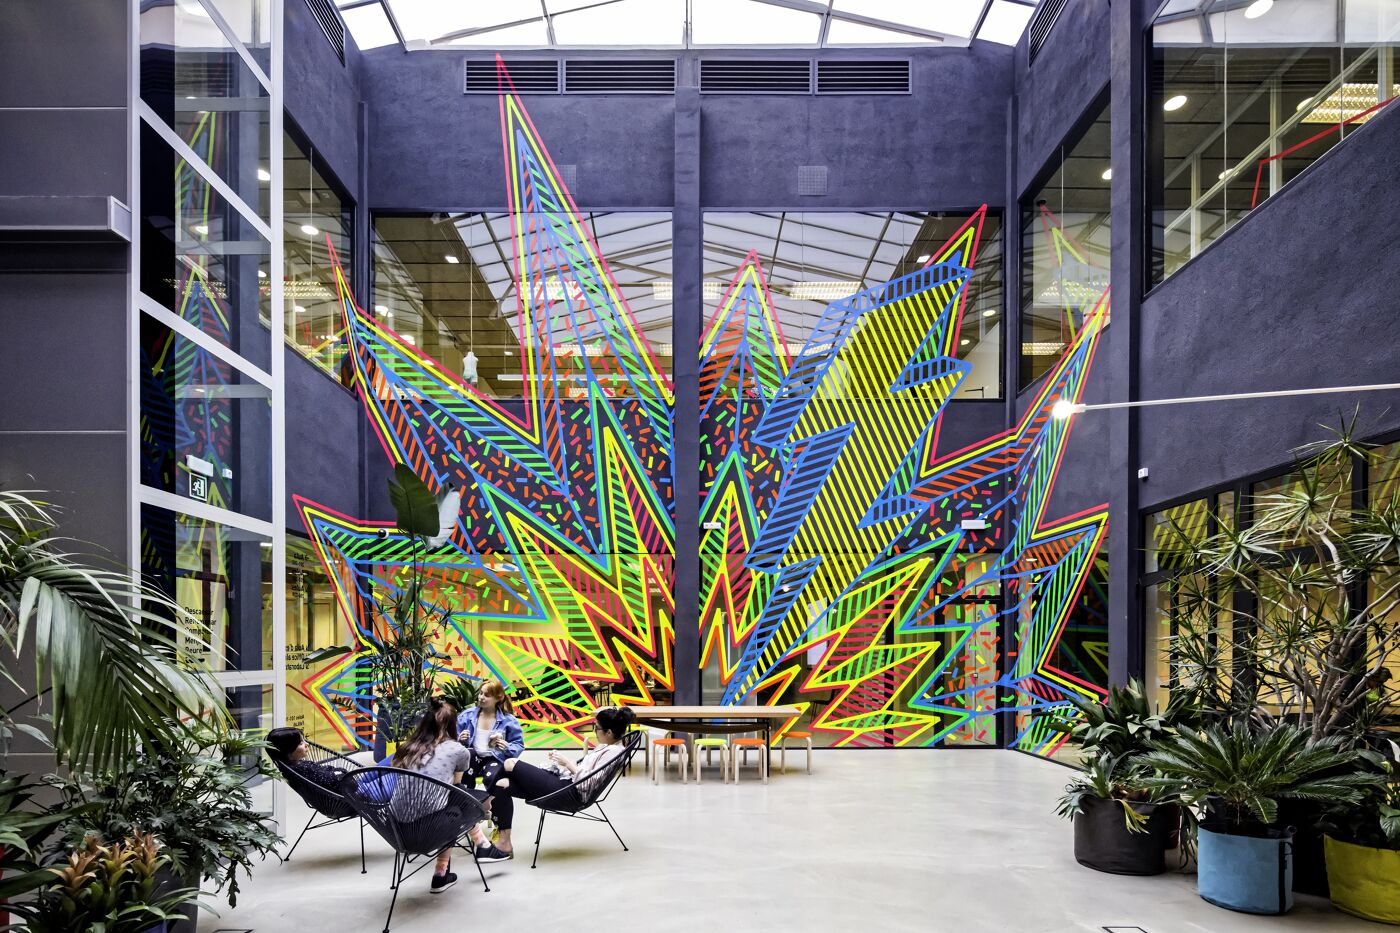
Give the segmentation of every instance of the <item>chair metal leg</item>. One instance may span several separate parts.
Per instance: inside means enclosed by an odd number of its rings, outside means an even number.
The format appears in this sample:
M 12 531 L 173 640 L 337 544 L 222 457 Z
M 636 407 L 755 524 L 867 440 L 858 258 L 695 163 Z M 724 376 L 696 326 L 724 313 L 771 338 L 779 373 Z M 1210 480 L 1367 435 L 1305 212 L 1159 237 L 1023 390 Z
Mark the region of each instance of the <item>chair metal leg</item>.
M 537 830 L 537 834 L 535 842 L 535 849 L 531 867 L 533 869 L 537 867 L 537 862 L 544 821 L 547 811 L 541 809 L 540 818 Z
M 297 847 L 311 827 L 312 824 L 318 814 L 313 810 L 304 828 L 285 857 L 281 858 L 281 862 L 285 863 L 291 859 L 292 855 Z
M 621 845 L 624 851 L 630 851 L 618 832 L 600 805 L 595 804 L 595 806 L 603 817 L 604 821 L 610 828 Z
M 477 857 L 474 843 L 470 848 L 472 858 L 477 868 L 483 884 L 484 890 L 489 893 L 490 889 L 480 861 Z
M 390 933 L 390 925 L 392 917 L 396 904 L 398 890 L 402 880 L 402 874 L 399 863 L 396 863 L 395 876 L 395 882 L 392 887 L 393 893 L 390 906 L 383 933 Z
M 395 851 L 395 861 L 393 871 L 393 879 L 391 882 L 390 889 L 393 890 L 397 888 L 399 881 L 401 869 L 401 865 L 404 858 L 402 854 Z
M 361 818 L 359 822 L 362 862 L 362 874 L 367 873 L 366 859 L 365 854 L 364 831 L 364 820 Z

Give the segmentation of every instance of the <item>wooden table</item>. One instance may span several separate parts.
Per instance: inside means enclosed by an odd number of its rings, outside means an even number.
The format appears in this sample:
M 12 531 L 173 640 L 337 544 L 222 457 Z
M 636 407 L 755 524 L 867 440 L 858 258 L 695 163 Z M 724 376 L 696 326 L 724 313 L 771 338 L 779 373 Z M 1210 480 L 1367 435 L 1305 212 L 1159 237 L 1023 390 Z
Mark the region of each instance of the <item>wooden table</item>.
M 766 745 L 771 748 L 771 735 L 774 724 L 800 716 L 801 709 L 794 706 L 757 706 L 741 705 L 719 706 L 656 706 L 631 706 L 636 715 L 638 724 L 671 732 L 682 732 L 690 734 L 727 734 L 762 731 Z

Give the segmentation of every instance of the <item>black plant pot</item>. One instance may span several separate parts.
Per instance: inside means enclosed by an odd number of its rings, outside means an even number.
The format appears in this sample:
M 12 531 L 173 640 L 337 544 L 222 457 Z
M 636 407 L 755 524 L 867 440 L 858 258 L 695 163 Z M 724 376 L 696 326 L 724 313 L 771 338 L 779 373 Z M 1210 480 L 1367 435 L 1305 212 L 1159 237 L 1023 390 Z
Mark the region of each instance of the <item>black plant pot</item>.
M 1280 802 L 1278 823 L 1296 828 L 1293 838 L 1293 883 L 1292 888 L 1294 892 L 1325 897 L 1330 895 L 1325 859 L 1324 840 L 1326 834 L 1316 826 L 1322 816 L 1319 808 L 1306 801 L 1285 800 Z
M 167 922 L 163 927 L 159 926 L 153 929 L 167 933 L 195 933 L 197 926 L 198 905 L 191 901 L 180 908 L 179 913 L 183 915 L 182 919 Z M 180 888 L 199 888 L 198 877 L 192 882 L 177 876 L 163 867 L 156 874 L 155 892 L 159 895 Z
M 1127 827 L 1123 805 L 1120 801 L 1089 797 L 1082 800 L 1082 811 L 1074 816 L 1074 851 L 1076 860 L 1082 865 L 1102 872 L 1127 875 L 1155 875 L 1166 871 L 1165 855 L 1178 811 L 1172 808 L 1149 803 L 1129 803 L 1135 811 L 1147 817 L 1145 832 L 1131 832 Z

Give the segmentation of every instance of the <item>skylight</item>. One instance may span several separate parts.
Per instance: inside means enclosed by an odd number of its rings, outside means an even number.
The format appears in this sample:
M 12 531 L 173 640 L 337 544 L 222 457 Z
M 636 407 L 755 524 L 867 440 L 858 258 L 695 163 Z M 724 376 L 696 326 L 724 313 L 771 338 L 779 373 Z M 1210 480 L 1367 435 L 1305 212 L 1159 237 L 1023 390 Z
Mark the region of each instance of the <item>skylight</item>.
M 373 48 L 399 41 L 407 48 L 460 47 L 508 49 L 774 47 L 803 48 L 866 46 L 962 46 L 974 38 L 1013 46 L 1018 42 L 1037 0 L 488 0 L 336 0 L 359 48 Z

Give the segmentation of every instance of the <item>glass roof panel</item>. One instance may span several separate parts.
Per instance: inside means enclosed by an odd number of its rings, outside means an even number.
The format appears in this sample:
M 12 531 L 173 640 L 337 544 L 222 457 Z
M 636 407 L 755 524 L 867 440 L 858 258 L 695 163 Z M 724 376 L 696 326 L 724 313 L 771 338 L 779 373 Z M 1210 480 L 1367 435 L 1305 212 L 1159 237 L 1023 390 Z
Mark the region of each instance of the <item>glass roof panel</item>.
M 970 36 L 985 5 L 985 0 L 835 0 L 833 8 L 838 13 L 843 12 L 956 36 Z
M 392 44 L 398 41 L 383 8 L 379 3 L 342 11 L 342 15 L 357 46 L 362 50 L 370 49 Z
M 692 0 L 692 45 L 809 45 L 818 43 L 822 19 L 815 14 L 748 0 Z
M 1400 4 L 1392 0 L 1346 0 L 1345 15 L 1345 38 L 1346 42 L 1389 43 L 1400 39 Z
M 941 40 L 917 35 L 879 28 L 835 18 L 831 18 L 827 38 L 827 45 L 852 45 L 856 46 L 940 44 Z
M 679 46 L 684 42 L 684 0 L 618 0 L 618 2 L 583 9 L 552 17 L 556 44 L 563 46 L 638 46 L 642 47 Z
M 457 46 L 481 46 L 500 47 L 515 46 L 538 47 L 548 45 L 548 34 L 545 21 L 541 18 L 535 21 L 455 38 L 443 44 Z
M 406 41 L 422 40 L 432 41 L 458 31 L 500 25 L 542 16 L 538 0 L 493 0 L 489 3 L 475 2 L 447 2 L 443 0 L 390 0 L 390 6 Z
M 1033 12 L 1033 7 L 1004 0 L 993 0 L 985 18 L 977 34 L 977 38 L 1009 45 L 1015 45 L 1022 34 Z
M 407 42 L 552 48 L 584 46 L 631 47 L 735 46 L 750 45 L 798 47 L 817 45 L 825 34 L 825 44 L 842 46 L 929 45 L 939 40 L 919 32 L 948 36 L 957 44 L 970 37 L 987 10 L 979 38 L 1009 44 L 1017 42 L 1034 5 L 1007 0 L 831 0 L 703 0 L 593 0 L 381 0 L 396 20 Z M 458 32 L 528 22 L 533 24 L 492 39 L 476 38 L 463 42 Z M 1359 11 L 1360 21 L 1391 19 L 1374 12 L 1395 0 L 1344 0 Z M 373 4 L 347 11 L 347 20 L 374 21 L 376 30 L 383 30 Z M 335 0 L 342 7 L 362 0 Z M 687 32 L 687 5 L 692 19 Z M 547 27 L 552 20 L 553 36 Z

